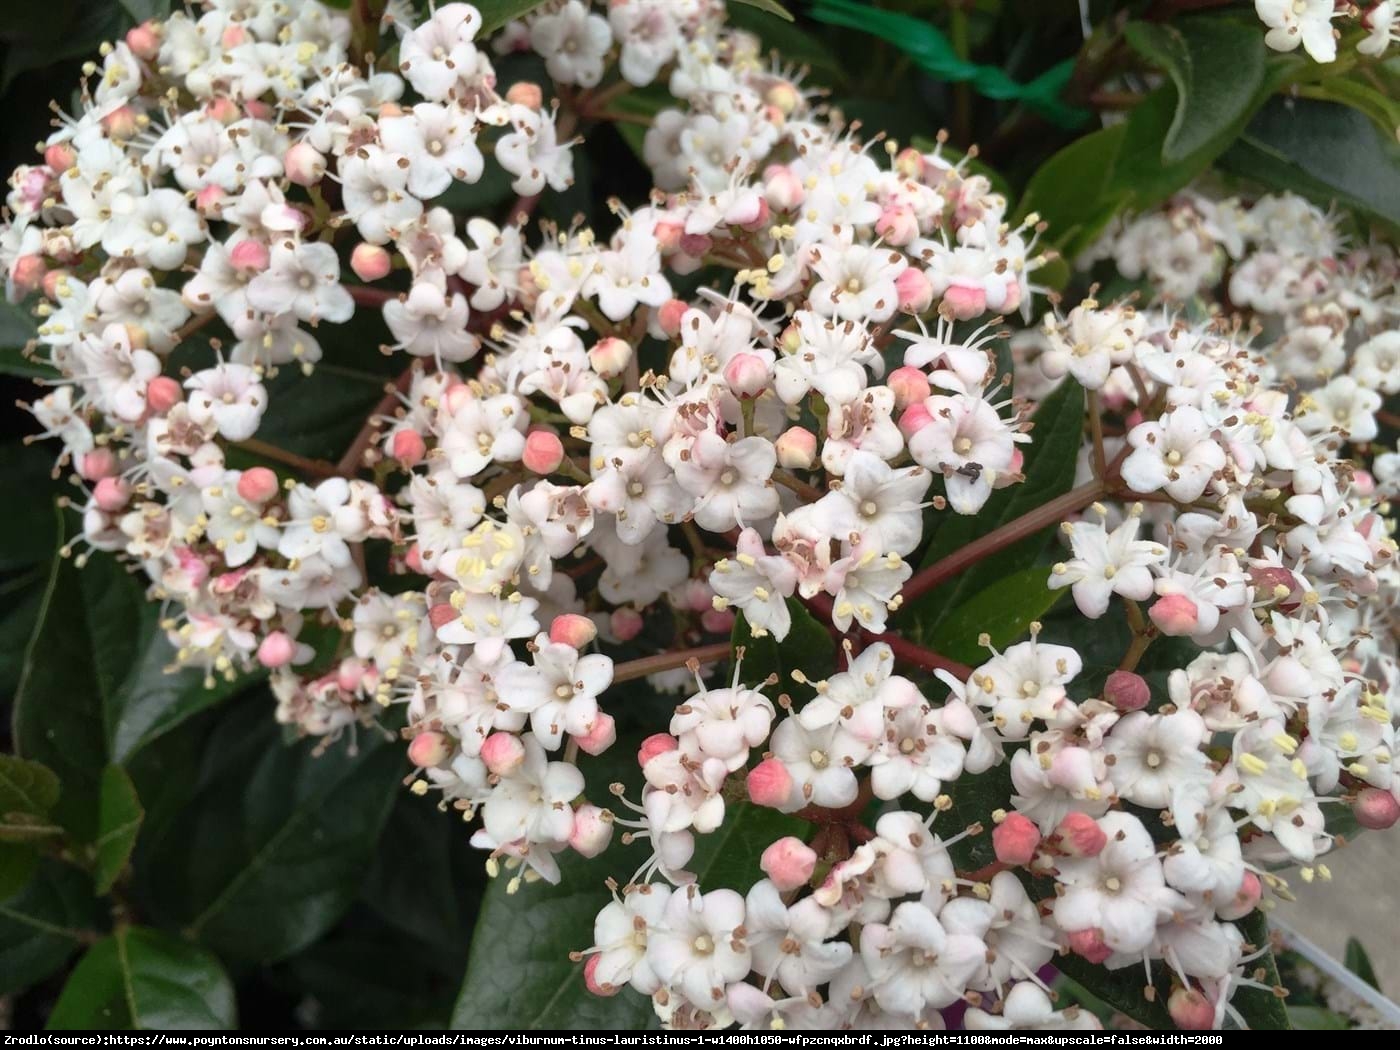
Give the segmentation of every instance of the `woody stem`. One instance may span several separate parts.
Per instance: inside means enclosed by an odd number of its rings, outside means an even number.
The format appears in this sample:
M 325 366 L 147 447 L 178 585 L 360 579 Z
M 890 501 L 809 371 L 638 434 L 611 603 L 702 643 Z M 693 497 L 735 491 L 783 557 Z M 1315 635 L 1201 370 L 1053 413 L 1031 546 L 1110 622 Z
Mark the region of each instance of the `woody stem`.
M 693 659 L 702 664 L 716 661 L 729 657 L 732 645 L 726 641 L 624 662 L 615 666 L 613 676 L 614 684 L 685 666 Z

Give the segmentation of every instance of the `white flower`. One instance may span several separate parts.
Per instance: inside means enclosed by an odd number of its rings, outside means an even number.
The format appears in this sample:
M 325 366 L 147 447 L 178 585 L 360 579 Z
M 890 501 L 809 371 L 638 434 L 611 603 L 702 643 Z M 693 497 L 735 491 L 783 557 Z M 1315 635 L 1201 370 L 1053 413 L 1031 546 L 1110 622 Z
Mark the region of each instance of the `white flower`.
M 597 962 L 592 964 L 591 980 L 604 991 L 629 985 L 641 994 L 650 995 L 660 987 L 660 982 L 647 960 L 647 948 L 651 932 L 659 927 L 672 891 L 662 883 L 649 883 L 627 888 L 621 899 L 612 901 L 601 910 L 595 919 L 593 932 Z
M 1104 743 L 1105 751 L 1114 759 L 1107 772 L 1118 795 L 1125 800 L 1148 808 L 1161 809 L 1170 803 L 1173 790 L 1209 779 L 1211 774 L 1201 747 L 1207 736 L 1205 724 L 1196 712 L 1186 710 L 1167 715 L 1153 715 L 1140 711 L 1128 714 L 1111 729 Z
M 341 159 L 339 172 L 346 215 L 355 222 L 360 235 L 370 244 L 383 244 L 395 238 L 401 230 L 423 213 L 423 203 L 407 189 L 413 162 L 410 157 L 367 144 Z
M 1082 658 L 1076 650 L 1064 646 L 1045 644 L 1033 640 L 1014 645 L 976 669 L 968 680 L 966 697 L 970 703 L 990 709 L 997 729 L 1007 739 L 1023 739 L 1034 720 L 1052 721 L 1067 698 L 1065 686 L 1077 676 L 1082 668 Z
M 735 686 L 721 689 L 703 689 L 677 708 L 670 724 L 670 732 L 678 738 L 685 751 L 723 760 L 731 773 L 746 765 L 751 749 L 767 740 L 774 715 L 773 704 L 758 691 Z
M 522 196 L 533 196 L 542 192 L 546 185 L 557 191 L 566 190 L 573 180 L 573 163 L 569 145 L 558 141 L 553 115 L 514 104 L 510 109 L 510 120 L 514 130 L 502 136 L 496 143 L 495 158 L 502 168 L 516 176 L 511 185 L 514 192 Z
M 528 713 L 535 736 L 547 750 L 558 749 L 564 733 L 576 736 L 586 735 L 598 716 L 597 697 L 612 683 L 613 665 L 612 659 L 601 654 L 580 655 L 572 646 L 550 642 L 546 634 L 536 637 L 532 666 L 517 662 L 508 665 L 497 677 L 500 702 L 510 709 Z
M 479 181 L 483 173 L 484 161 L 475 141 L 474 118 L 459 106 L 421 103 L 397 116 L 380 118 L 380 140 L 390 153 L 402 156 L 408 161 L 406 187 L 409 193 L 423 200 L 436 198 L 447 190 L 453 179 L 471 183 Z
M 660 927 L 648 936 L 646 959 L 662 983 L 681 994 L 697 1009 L 709 1010 L 721 1001 L 728 985 L 744 980 L 751 968 L 751 956 L 743 930 L 746 912 L 743 898 L 732 890 L 720 889 L 701 894 L 693 885 L 673 893 L 667 903 Z
M 858 548 L 843 568 L 842 582 L 833 602 L 832 623 L 843 633 L 849 631 L 853 620 L 869 631 L 878 634 L 885 630 L 888 613 L 897 609 L 901 602 L 900 589 L 912 574 L 912 568 L 893 552 L 879 556 L 874 549 Z
M 1117 594 L 1134 601 L 1146 601 L 1154 592 L 1151 568 L 1166 559 L 1167 549 L 1160 544 L 1136 539 L 1141 518 L 1131 515 L 1110 533 L 1102 525 L 1083 521 L 1062 526 L 1070 541 L 1074 556 L 1070 561 L 1057 563 L 1052 568 L 1047 585 L 1053 589 L 1070 585 L 1077 606 L 1087 617 L 1098 618 L 1107 611 L 1111 595 Z
M 1093 1013 L 1077 1004 L 1058 1011 L 1045 991 L 1029 979 L 1014 985 L 1004 999 L 1000 1014 L 991 1014 L 979 1008 L 968 1008 L 965 1017 L 965 1027 L 970 1030 L 987 1031 L 1009 1031 L 1022 1030 L 1043 1031 L 1066 1030 L 1094 1031 L 1102 1029 L 1102 1024 Z
M 469 311 L 466 298 L 458 292 L 449 296 L 432 281 L 416 281 L 405 298 L 390 300 L 383 307 L 384 320 L 398 342 L 396 347 L 416 356 L 433 358 L 438 362 L 461 362 L 473 356 L 479 348 L 478 340 L 466 328 Z
M 811 991 L 829 981 L 852 957 L 851 944 L 839 940 L 827 941 L 834 933 L 832 917 L 814 898 L 808 897 L 788 907 L 771 881 L 764 879 L 754 884 L 746 896 L 746 927 L 754 972 L 776 981 L 793 995 Z
M 294 314 L 303 321 L 343 323 L 353 315 L 354 304 L 349 292 L 340 283 L 340 264 L 332 245 L 319 242 L 301 243 L 280 239 L 272 244 L 269 268 L 249 282 L 247 291 L 249 305 L 258 310 L 273 314 Z
M 525 749 L 524 761 L 509 775 L 501 778 L 482 808 L 483 825 L 488 834 L 500 844 L 523 840 L 532 843 L 556 844 L 567 842 L 573 826 L 572 801 L 584 791 L 584 778 L 576 766 L 563 762 L 550 762 L 539 742 L 529 734 L 520 737 Z
M 593 88 L 601 79 L 604 68 L 604 59 L 612 43 L 612 33 L 608 23 L 602 16 L 589 12 L 588 7 L 577 0 L 569 0 L 560 8 L 540 14 L 530 26 L 530 42 L 534 49 L 546 58 L 546 70 L 555 82 Z
M 1159 421 L 1142 423 L 1129 430 L 1128 443 L 1134 450 L 1121 465 L 1121 476 L 1134 491 L 1144 493 L 1164 490 L 1175 500 L 1186 504 L 1200 498 L 1216 473 L 1225 466 L 1226 453 L 1212 437 L 1212 427 L 1199 410 L 1191 406 L 1182 406 L 1162 415 Z
M 472 42 L 481 25 L 481 17 L 476 8 L 466 3 L 451 3 L 438 8 L 431 18 L 407 35 L 400 43 L 400 69 L 416 91 L 429 100 L 440 101 L 449 97 L 462 80 L 475 74 L 484 61 Z
M 268 403 L 267 389 L 261 384 L 259 372 L 245 365 L 230 363 L 221 363 L 215 367 L 198 372 L 185 381 L 185 386 L 191 393 L 189 405 L 190 418 L 200 425 L 211 425 L 228 441 L 242 441 L 254 436 Z
M 909 264 L 903 253 L 889 249 L 851 244 L 845 246 L 831 245 L 814 252 L 813 268 L 821 279 L 812 289 L 809 297 L 813 310 L 822 315 L 857 322 L 883 322 L 892 317 L 898 305 L 899 297 L 896 281 Z
M 175 270 L 183 264 L 190 246 L 205 241 L 206 232 L 196 212 L 189 206 L 183 193 L 172 189 L 155 189 L 139 197 L 123 198 L 130 203 L 130 211 L 113 215 L 105 227 L 102 238 L 102 247 L 110 256 L 133 258 L 142 265 L 164 270 Z
M 770 632 L 778 642 L 786 638 L 791 626 L 791 614 L 786 602 L 796 588 L 797 570 L 786 556 L 766 554 L 761 536 L 753 528 L 746 528 L 740 533 L 734 558 L 717 561 L 708 581 L 715 593 L 714 608 L 723 609 L 733 606 L 741 611 L 752 633 L 758 638 Z
M 959 514 L 974 514 L 982 508 L 1001 476 L 1011 471 L 1015 453 L 1015 442 L 1025 439 L 982 398 L 965 395 L 933 395 L 923 404 L 931 420 L 909 438 L 909 451 L 917 463 L 944 476 L 949 505 Z
M 1301 44 L 1315 61 L 1327 63 L 1336 59 L 1336 43 L 1330 21 L 1337 14 L 1333 0 L 1255 0 L 1256 14 L 1270 28 L 1264 40 L 1271 49 L 1285 52 L 1294 50 Z
M 896 908 L 888 924 L 872 923 L 861 928 L 860 953 L 871 979 L 875 1000 L 885 1011 L 904 1016 L 917 1016 L 929 1007 L 941 1009 L 960 999 L 982 963 L 986 948 L 984 942 L 965 934 L 948 934 L 932 910 L 920 903 L 906 902 Z
M 931 482 L 930 473 L 919 467 L 894 469 L 876 455 L 858 450 L 847 461 L 840 485 L 817 502 L 823 517 L 831 522 L 830 530 L 833 535 L 854 546 L 865 546 L 876 551 L 906 555 L 913 552 L 923 537 L 922 501 Z

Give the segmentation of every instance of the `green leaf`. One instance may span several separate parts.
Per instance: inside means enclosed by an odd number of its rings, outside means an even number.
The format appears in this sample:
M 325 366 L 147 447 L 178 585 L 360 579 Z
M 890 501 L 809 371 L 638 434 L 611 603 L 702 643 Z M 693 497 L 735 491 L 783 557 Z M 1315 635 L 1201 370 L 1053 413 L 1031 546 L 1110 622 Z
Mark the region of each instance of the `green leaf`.
M 1230 1000 L 1251 1030 L 1289 1030 L 1291 1026 L 1284 1000 L 1269 991 L 1252 987 L 1240 987 Z M 1248 944 L 1258 948 L 1268 949 L 1270 942 L 1267 915 L 1261 910 L 1256 910 L 1236 923 Z M 1280 986 L 1280 977 L 1273 951 L 1267 949 L 1250 967 L 1252 973 L 1263 970 L 1260 982 L 1271 988 Z
M 40 763 L 26 760 L 9 755 L 0 755 L 0 814 L 7 815 L 17 812 L 46 818 L 60 797 L 61 788 L 59 779 L 53 771 Z
M 794 17 L 776 0 L 735 0 L 735 2 L 776 16 L 788 22 L 794 22 Z
M 1078 384 L 1068 380 L 1042 401 L 1033 418 L 1032 441 L 1025 449 L 1024 482 L 994 492 L 980 513 L 969 516 L 943 512 L 920 567 L 926 568 L 978 538 L 1071 489 L 1083 431 L 1084 395 Z M 1033 563 L 1053 530 L 1053 526 L 999 552 L 909 604 L 900 614 L 915 619 L 921 641 L 931 638 L 945 617 L 981 590 Z
M 174 654 L 158 623 L 160 610 L 123 566 L 107 554 L 95 554 L 80 570 L 72 560 L 55 555 L 28 649 L 14 706 L 13 731 L 17 753 L 47 763 L 62 778 L 66 790 L 54 813 L 79 838 L 89 842 L 96 834 L 98 779 L 110 760 L 124 761 L 142 746 L 196 712 L 210 706 L 244 684 L 217 680 L 215 688 L 207 689 L 198 670 L 164 673 Z
M 1188 159 L 1194 152 L 1236 137 L 1264 97 L 1266 62 L 1266 47 L 1257 27 L 1227 17 L 1179 18 L 1170 23 L 1129 23 L 1124 34 L 1133 49 L 1167 73 L 1176 87 L 1176 109 L 1162 144 L 1162 161 L 1171 165 Z
M 543 4 L 546 0 L 480 0 L 474 4 L 481 14 L 483 21 L 482 27 L 477 36 L 481 38 L 499 29 L 512 20 L 518 18 Z
M 120 0 L 121 7 L 126 10 L 135 22 L 139 23 L 152 19 L 162 19 L 168 17 L 172 8 L 172 0 Z
M 151 911 L 226 957 L 262 963 L 289 956 L 319 938 L 339 919 L 356 895 L 397 792 L 404 763 L 401 749 L 387 744 L 375 733 L 360 732 L 358 754 L 343 740 L 317 755 L 309 741 L 282 746 L 270 696 L 256 690 L 226 716 L 211 734 L 205 753 L 204 771 L 186 806 L 143 846 L 137 866 L 140 896 Z
M 983 633 L 989 636 L 991 644 L 999 649 L 1019 639 L 1028 629 L 1030 624 L 1048 612 L 1065 593 L 1064 589 L 1051 589 L 1047 586 L 1048 570 L 1042 566 L 1032 567 L 1009 576 L 982 590 L 944 618 L 930 637 L 930 647 L 947 658 L 975 666 L 985 660 L 987 652 L 979 640 Z
M 1316 1006 L 1288 1006 L 1287 1013 L 1291 1028 L 1295 1030 L 1350 1030 L 1352 1026 L 1348 1019 L 1332 1011 Z
M 16 895 L 0 901 L 0 995 L 9 995 L 39 982 L 58 970 L 86 940 L 95 936 L 103 917 L 99 901 L 93 895 L 89 879 L 76 868 L 54 861 L 44 860 L 39 862 L 37 875 Z
M 1056 153 L 1039 168 L 1026 186 L 1017 213 L 1022 218 L 1034 212 L 1049 224 L 1048 238 L 1068 257 L 1073 258 L 1090 245 L 1113 218 L 1132 198 L 1131 189 L 1113 182 L 1113 169 L 1127 132 L 1126 121 L 1083 136 Z
M 47 1022 L 50 1030 L 90 1029 L 101 1030 L 231 1030 L 236 1024 L 234 987 L 216 957 L 203 950 L 152 929 L 123 927 L 90 948 L 69 977 Z
M 41 361 L 26 356 L 25 349 L 36 333 L 36 325 L 34 319 L 25 307 L 0 298 L 0 374 L 42 378 L 50 378 L 58 374 L 55 369 Z
M 55 455 L 54 447 L 45 445 L 25 445 L 19 442 L 9 442 L 0 447 L 0 490 L 6 494 L 6 513 L 0 521 L 0 573 L 29 567 L 49 560 L 56 542 L 57 532 L 54 498 L 59 494 L 59 485 L 52 477 Z
M 789 633 L 782 642 L 776 641 L 770 633 L 755 638 L 742 614 L 737 614 L 731 636 L 731 646 L 735 651 L 743 647 L 743 677 L 746 682 L 757 683 L 772 675 L 777 675 L 777 691 L 793 691 L 795 684 L 790 672 L 798 670 L 811 681 L 819 681 L 829 676 L 835 669 L 835 645 L 829 633 L 798 600 L 790 598 L 787 602 L 792 621 Z
M 1294 191 L 1325 207 L 1337 202 L 1387 224 L 1392 230 L 1400 228 L 1400 180 L 1393 176 L 1400 166 L 1400 146 L 1393 136 L 1385 137 L 1368 117 L 1351 106 L 1305 98 L 1289 99 L 1275 98 L 1258 113 L 1241 138 L 1219 159 L 1222 168 L 1272 189 Z
M 1379 991 L 1381 987 L 1368 954 L 1360 941 L 1355 937 L 1349 937 L 1345 945 L 1344 963 L 1345 967 L 1368 984 Z
M 752 5 L 730 4 L 726 12 L 726 20 L 732 26 L 752 33 L 758 37 L 766 48 L 777 53 L 784 64 L 806 66 L 820 74 L 823 85 L 838 86 L 846 81 L 846 70 L 834 52 L 818 37 L 796 26 L 789 15 L 785 20 L 772 18 Z
M 106 894 L 122 873 L 135 845 L 144 814 L 136 789 L 129 775 L 120 765 L 109 765 L 103 772 L 100 786 L 99 819 L 94 875 L 95 888 L 98 894 Z
M 0 902 L 7 901 L 25 888 L 29 883 L 37 867 L 39 857 L 37 849 L 31 845 L 23 843 L 0 842 Z
M 1155 999 L 1149 1002 L 1144 995 L 1145 981 L 1142 966 L 1133 966 L 1111 971 L 1098 964 L 1090 963 L 1078 955 L 1070 953 L 1057 958 L 1053 964 L 1072 980 L 1086 989 L 1095 997 L 1113 1009 L 1155 1031 L 1176 1031 L 1176 1026 L 1165 1006 L 1172 989 L 1168 967 L 1159 962 L 1152 967 L 1152 985 L 1156 991 Z

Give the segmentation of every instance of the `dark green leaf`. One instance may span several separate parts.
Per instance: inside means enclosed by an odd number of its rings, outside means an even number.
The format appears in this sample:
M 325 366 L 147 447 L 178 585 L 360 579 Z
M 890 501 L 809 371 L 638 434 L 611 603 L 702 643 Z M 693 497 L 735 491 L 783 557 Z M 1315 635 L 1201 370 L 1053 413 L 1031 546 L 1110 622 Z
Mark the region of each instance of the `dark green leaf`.
M 39 858 L 37 849 L 32 845 L 23 843 L 0 842 L 0 903 L 7 901 L 25 888 L 36 870 Z
M 1020 217 L 1035 213 L 1049 224 L 1048 238 L 1067 256 L 1073 258 L 1090 245 L 1109 222 L 1131 199 L 1131 190 L 1113 181 L 1113 169 L 1127 132 L 1127 123 L 1120 123 L 1081 137 L 1054 155 L 1039 168 L 1026 186 L 1018 211 Z
M 1084 399 L 1081 387 L 1068 380 L 1042 402 L 1033 418 L 1032 441 L 1025 449 L 1024 482 L 994 492 L 980 513 L 968 517 L 944 511 L 920 566 L 926 568 L 976 539 L 1071 489 L 1083 428 Z M 1046 529 L 1007 548 L 909 604 L 902 614 L 916 619 L 920 638 L 928 640 L 944 618 L 975 594 L 1000 579 L 1025 569 L 1034 562 L 1052 529 Z
M 1181 18 L 1170 23 L 1128 23 L 1124 36 L 1134 49 L 1169 75 L 1177 90 L 1174 116 L 1162 144 L 1162 160 L 1170 165 L 1186 160 L 1197 151 L 1237 136 L 1256 107 L 1264 100 L 1266 47 L 1257 27 L 1226 17 Z
M 546 0 L 479 0 L 475 5 L 482 15 L 483 24 L 481 30 L 477 34 L 479 38 L 499 29 L 512 20 L 518 18 L 543 4 Z
M 796 598 L 787 600 L 792 622 L 790 632 L 781 643 L 768 634 L 754 638 L 742 614 L 736 616 L 730 642 L 734 650 L 744 647 L 743 672 L 745 682 L 760 682 L 771 675 L 777 675 L 776 691 L 794 691 L 793 670 L 800 671 L 808 680 L 819 681 L 829 676 L 835 669 L 835 646 L 830 635 Z
M 138 870 L 145 877 L 139 889 L 153 911 L 227 957 L 262 963 L 284 957 L 315 941 L 342 915 L 358 890 L 396 793 L 404 762 L 401 749 L 386 744 L 377 734 L 361 732 L 357 755 L 344 740 L 317 756 L 309 741 L 282 747 L 270 697 L 256 690 L 224 718 L 210 736 L 205 755 L 205 772 L 186 807 L 144 846 Z
M 40 565 L 0 585 L 0 603 L 8 606 L 0 615 L 0 696 L 11 696 L 18 686 L 22 673 L 25 653 L 42 604 L 48 567 Z
M 135 787 L 126 771 L 119 765 L 109 765 L 103 772 L 100 786 L 99 819 L 94 875 L 95 888 L 99 894 L 107 893 L 123 871 L 134 847 L 144 814 Z
M 57 531 L 54 499 L 60 488 L 52 476 L 56 452 L 53 446 L 26 445 L 12 441 L 0 446 L 0 490 L 6 495 L 6 513 L 0 523 L 0 571 L 11 571 L 29 567 L 49 559 L 55 546 Z
M 44 979 L 57 970 L 89 937 L 94 937 L 102 918 L 100 905 L 92 893 L 90 880 L 75 868 L 53 861 L 40 861 L 37 873 L 18 894 L 0 902 L 0 995 L 9 995 Z
M 1335 201 L 1394 227 L 1400 227 L 1400 178 L 1395 177 L 1400 164 L 1400 146 L 1393 137 L 1385 137 L 1367 116 L 1349 106 L 1304 98 L 1292 99 L 1275 98 L 1260 111 L 1248 127 L 1240 140 L 1220 158 L 1221 167 L 1273 189 L 1288 190 L 1307 196 L 1325 208 Z
M 1111 971 L 1071 953 L 1060 956 L 1055 961 L 1056 967 L 1111 1008 L 1139 1022 L 1154 1031 L 1175 1030 L 1176 1026 L 1165 1006 L 1172 989 L 1168 967 L 1159 962 L 1152 967 L 1152 984 L 1156 991 L 1155 999 L 1149 1002 L 1144 995 L 1145 979 L 1141 965 Z
M 1051 609 L 1064 593 L 1064 589 L 1051 590 L 1047 585 L 1049 570 L 1042 566 L 1034 566 L 1001 580 L 982 590 L 945 617 L 931 635 L 929 644 L 935 651 L 948 658 L 975 666 L 984 661 L 988 654 L 980 639 L 983 634 L 988 635 L 991 644 L 999 649 L 1019 639 L 1029 627 Z
M 9 755 L 0 755 L 0 815 L 8 816 L 17 813 L 46 818 L 60 797 L 61 788 L 59 779 L 53 771 L 40 763 L 26 760 Z
M 140 23 L 152 19 L 162 19 L 168 17 L 172 8 L 172 0 L 120 0 L 121 7 L 125 9 L 135 22 Z
M 26 308 L 0 298 L 0 373 L 21 376 L 49 378 L 57 374 L 51 366 L 31 358 L 24 353 L 28 343 L 34 338 L 36 329 L 35 321 Z
M 1349 937 L 1345 947 L 1344 964 L 1348 970 L 1379 991 L 1381 987 L 1368 954 L 1360 941 L 1355 937 Z
M 736 3 L 751 7 L 776 16 L 788 22 L 794 21 L 793 16 L 776 0 L 735 0 Z
M 1288 1006 L 1287 1013 L 1291 1028 L 1295 1030 L 1350 1030 L 1352 1026 L 1348 1019 L 1332 1011 L 1316 1006 Z
M 1320 81 L 1316 86 L 1304 91 L 1309 97 L 1316 97 L 1345 104 L 1367 115 L 1387 140 L 1394 140 L 1400 132 L 1400 100 L 1359 80 L 1349 77 L 1335 77 Z
M 49 1030 L 89 1029 L 104 1030 L 179 1030 L 200 1029 L 229 1030 L 236 1026 L 234 987 L 217 959 L 206 951 L 154 930 L 129 926 L 92 946 L 71 974 L 48 1020 Z

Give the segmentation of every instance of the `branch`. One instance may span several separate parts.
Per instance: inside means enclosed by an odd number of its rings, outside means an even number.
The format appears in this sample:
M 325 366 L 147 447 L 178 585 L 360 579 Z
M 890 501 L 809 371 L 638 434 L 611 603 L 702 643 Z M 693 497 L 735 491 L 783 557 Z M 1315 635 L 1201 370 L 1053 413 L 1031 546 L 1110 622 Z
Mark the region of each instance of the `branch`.
M 344 477 L 352 477 L 362 466 L 365 453 L 374 442 L 379 432 L 378 419 L 391 411 L 401 395 L 409 388 L 420 367 L 416 360 L 402 372 L 392 386 L 386 386 L 385 394 L 372 410 L 349 447 L 333 469 L 334 473 Z
M 664 653 L 615 665 L 612 684 L 644 677 L 656 673 L 683 667 L 693 659 L 702 664 L 729 658 L 732 646 L 726 641 L 674 652 Z
M 338 471 L 336 465 L 323 460 L 309 458 L 298 455 L 280 447 L 258 439 L 252 438 L 243 441 L 231 443 L 231 447 L 236 448 L 266 459 L 285 464 L 311 477 L 326 478 L 336 476 Z

